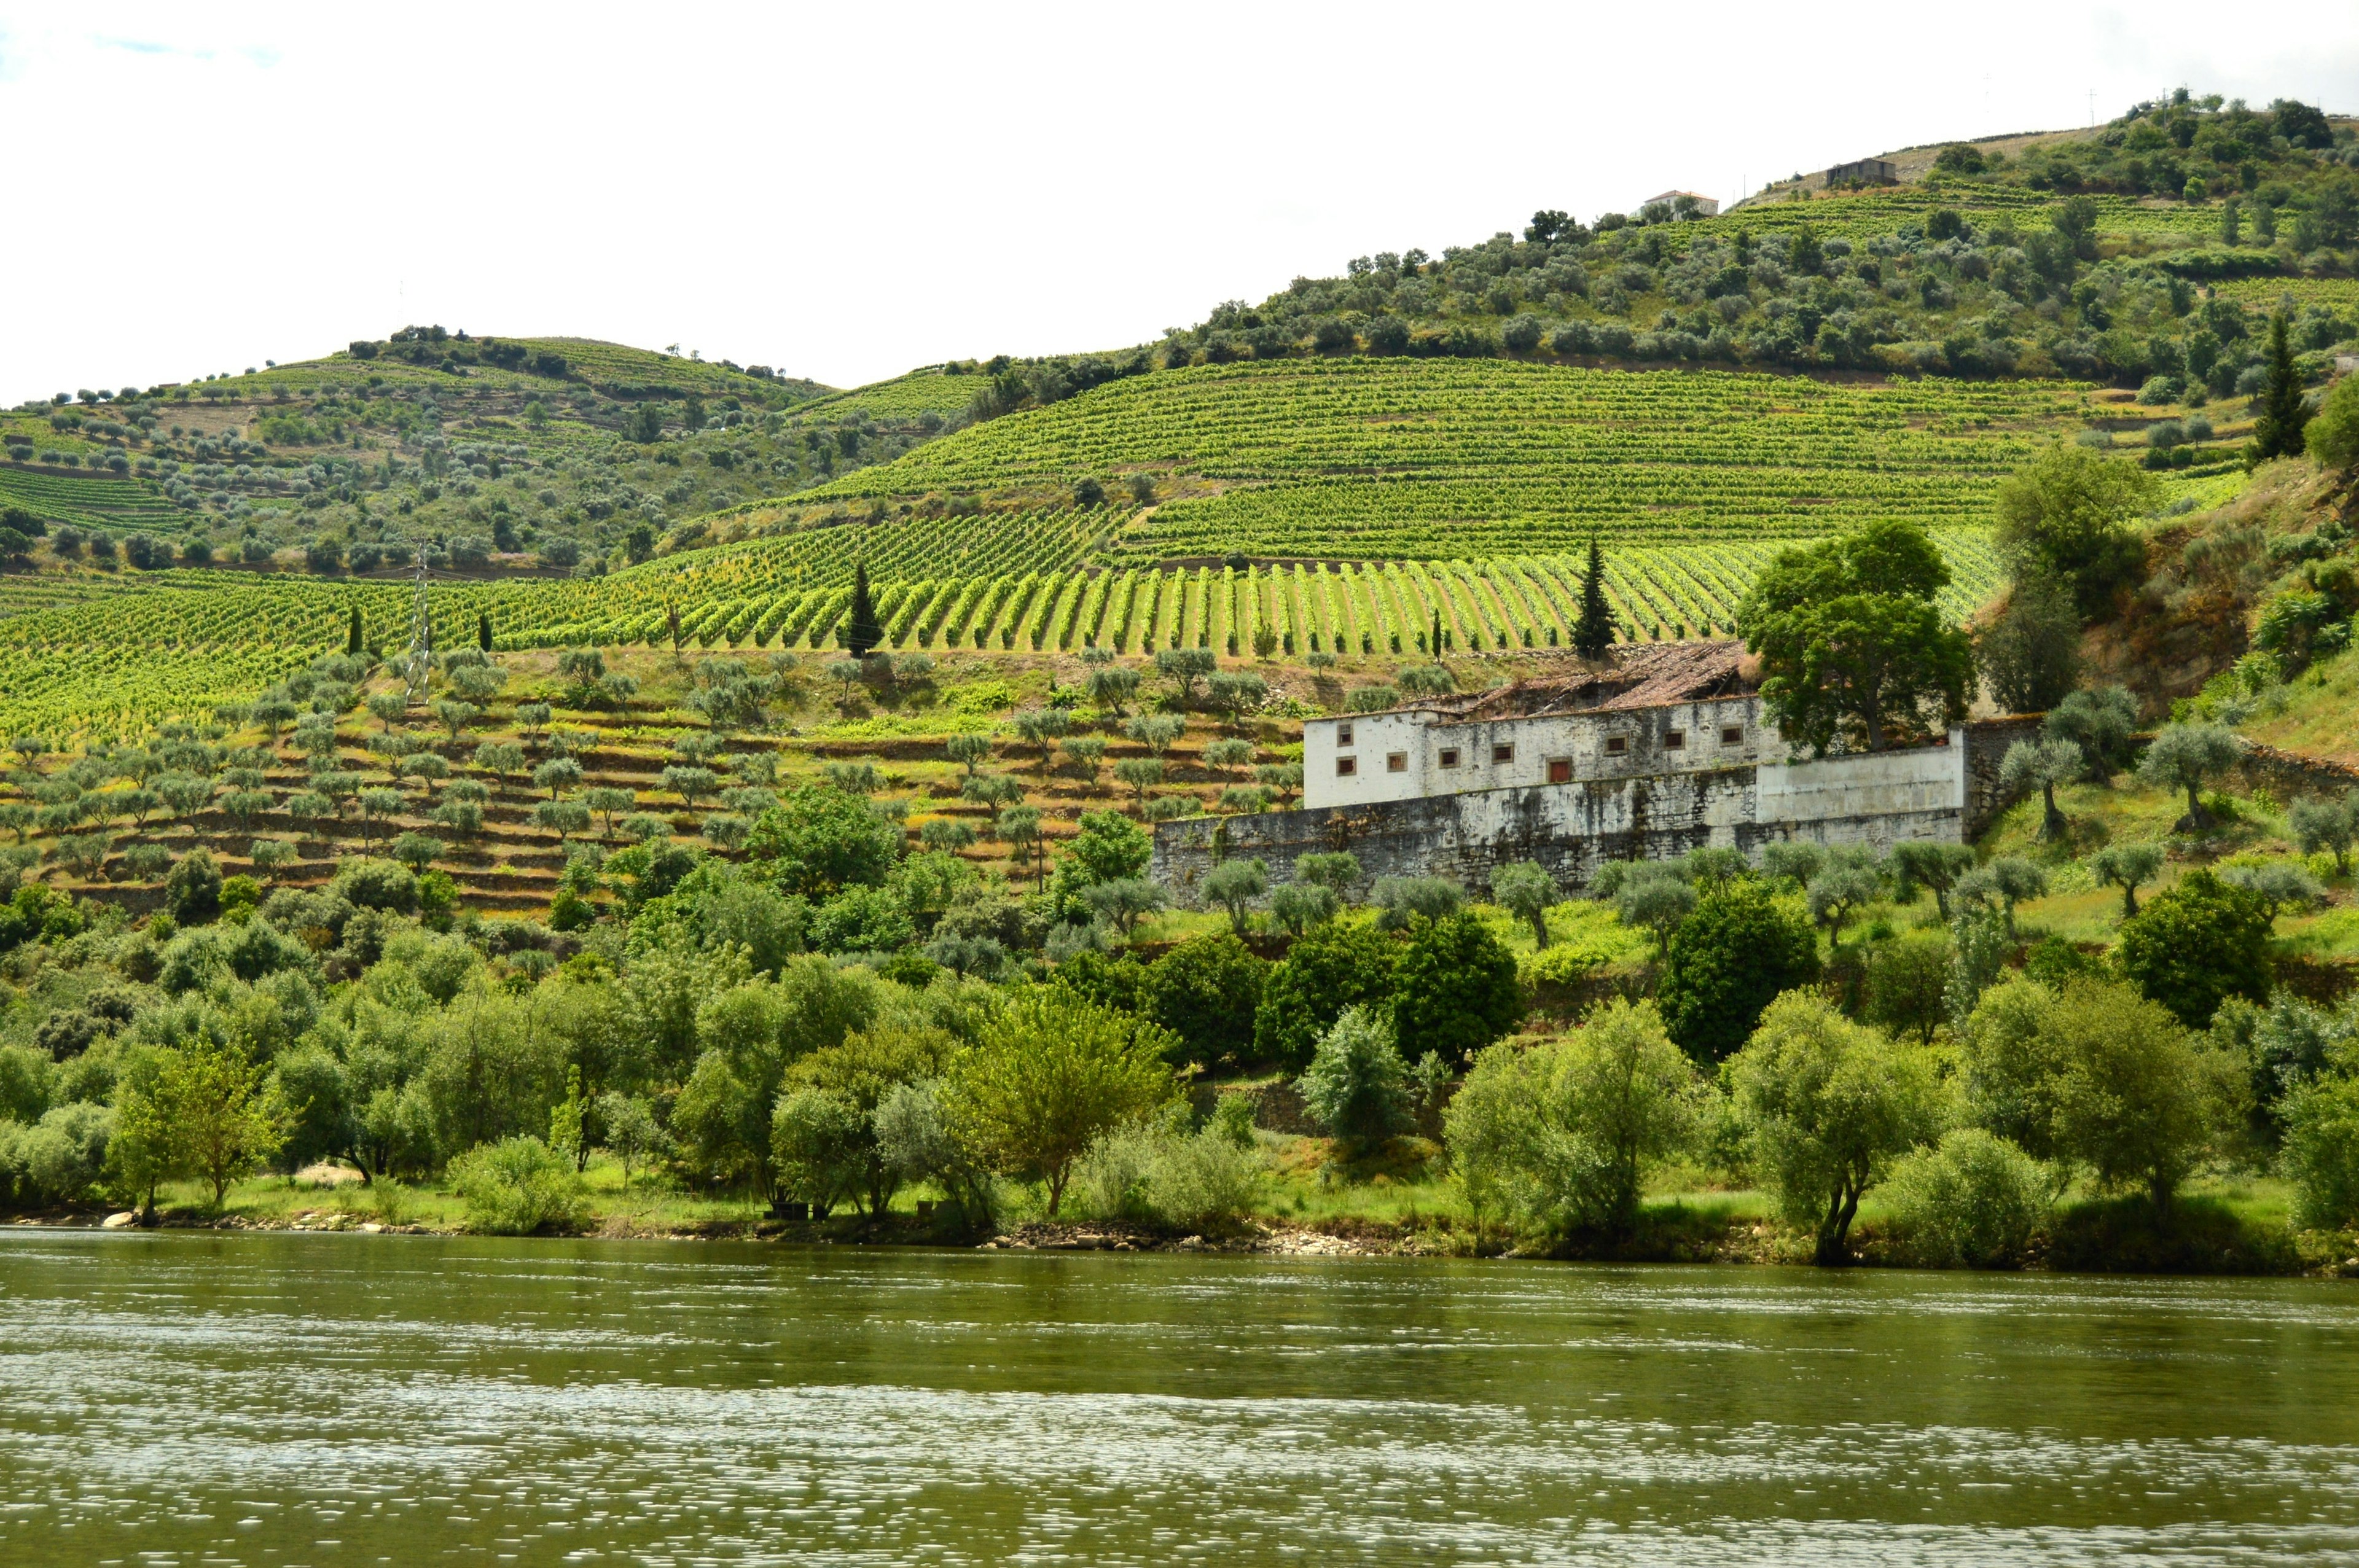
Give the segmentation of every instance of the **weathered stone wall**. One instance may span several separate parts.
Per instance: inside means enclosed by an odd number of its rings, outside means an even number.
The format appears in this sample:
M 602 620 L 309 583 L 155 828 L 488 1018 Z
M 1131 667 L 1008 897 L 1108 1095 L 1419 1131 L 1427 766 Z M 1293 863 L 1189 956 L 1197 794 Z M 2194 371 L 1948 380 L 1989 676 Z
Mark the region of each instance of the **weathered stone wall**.
M 1224 858 L 1261 859 L 1276 884 L 1289 881 L 1295 858 L 1308 852 L 1348 850 L 1358 858 L 1365 877 L 1444 875 L 1478 892 L 1488 888 L 1492 871 L 1505 863 L 1537 860 L 1568 891 L 1581 889 L 1609 860 L 1669 859 L 1706 845 L 1735 848 L 1754 857 L 1771 841 L 1866 842 L 1884 847 L 1903 840 L 1959 838 L 1961 824 L 1960 752 L 1949 747 L 1806 763 L 1748 765 L 1662 775 L 1516 787 L 1262 815 L 1187 819 L 1157 825 L 1152 874 L 1183 905 L 1200 903 L 1195 888 L 1211 867 Z
M 2307 796 L 2340 797 L 2345 791 L 2359 786 L 2359 770 L 2342 763 L 2292 752 L 2260 742 L 2244 741 L 2239 769 L 2248 794 L 2256 787 L 2265 787 L 2281 802 Z
M 1962 738 L 1965 752 L 1966 803 L 1962 832 L 1965 840 L 1972 841 L 2013 802 L 2014 797 L 2000 788 L 1999 776 L 2006 752 L 2018 740 L 2038 740 L 2044 714 L 1972 721 L 1963 727 Z

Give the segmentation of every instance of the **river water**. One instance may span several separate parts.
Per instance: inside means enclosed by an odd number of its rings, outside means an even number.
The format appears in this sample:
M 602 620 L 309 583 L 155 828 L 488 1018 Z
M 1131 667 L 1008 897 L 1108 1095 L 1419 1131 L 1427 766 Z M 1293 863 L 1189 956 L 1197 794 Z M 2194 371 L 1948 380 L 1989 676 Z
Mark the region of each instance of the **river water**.
M 2314 1561 L 2359 1553 L 2359 1291 L 2329 1283 L 1121 1255 L 1043 1255 L 316 1235 L 59 1233 L 0 1232 L 0 1563 L 1845 1563 Z

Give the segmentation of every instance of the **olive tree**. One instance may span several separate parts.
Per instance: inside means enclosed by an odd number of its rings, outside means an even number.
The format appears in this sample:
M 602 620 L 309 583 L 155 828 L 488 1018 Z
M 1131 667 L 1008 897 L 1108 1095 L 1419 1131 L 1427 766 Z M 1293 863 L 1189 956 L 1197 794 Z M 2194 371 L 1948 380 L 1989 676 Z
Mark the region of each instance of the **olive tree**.
M 2136 889 L 2158 876 L 2165 860 L 2163 847 L 2157 844 L 2125 844 L 2107 846 L 2090 859 L 2089 870 L 2100 883 L 2120 887 L 2123 896 L 2123 917 L 2126 920 L 2138 914 Z
M 2215 825 L 2213 816 L 2201 801 L 2200 792 L 2204 783 L 2227 772 L 2240 759 L 2240 748 L 2234 734 L 2223 726 L 2207 722 L 2168 724 L 2156 735 L 2138 768 L 2138 777 L 2156 787 L 2184 790 L 2189 810 L 2175 826 L 2176 832 L 2202 832 Z

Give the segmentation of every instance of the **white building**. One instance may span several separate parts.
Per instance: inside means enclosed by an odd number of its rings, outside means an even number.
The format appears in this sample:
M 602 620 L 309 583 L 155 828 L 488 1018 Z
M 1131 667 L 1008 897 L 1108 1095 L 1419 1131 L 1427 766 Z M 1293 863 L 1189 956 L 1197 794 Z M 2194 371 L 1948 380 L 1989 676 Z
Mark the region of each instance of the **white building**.
M 1493 789 L 1699 772 L 1785 758 L 1775 726 L 1766 721 L 1739 643 L 1731 642 L 1640 644 L 1625 649 L 1610 670 L 1554 681 L 1521 683 L 1492 692 L 1421 699 L 1385 712 L 1305 720 L 1303 806 L 1310 808 L 1392 801 Z

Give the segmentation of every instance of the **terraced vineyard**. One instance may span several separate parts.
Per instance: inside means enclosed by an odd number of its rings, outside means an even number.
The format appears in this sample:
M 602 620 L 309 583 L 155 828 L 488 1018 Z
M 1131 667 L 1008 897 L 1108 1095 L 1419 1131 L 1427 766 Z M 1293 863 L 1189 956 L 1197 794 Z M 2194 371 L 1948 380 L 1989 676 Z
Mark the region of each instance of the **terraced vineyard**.
M 1474 560 L 1093 568 L 1082 557 L 1108 519 L 1104 513 L 1049 514 L 994 535 L 991 519 L 903 525 L 899 554 L 879 550 L 875 600 L 891 649 L 1070 652 L 1093 645 L 1133 655 L 1185 645 L 1250 656 L 1266 627 L 1279 652 L 1411 656 L 1427 651 L 1437 620 L 1450 652 L 1567 646 L 1579 601 L 1582 562 L 1577 555 L 1515 555 Z M 35 732 L 109 741 L 137 737 L 164 718 L 197 716 L 344 644 L 352 609 L 360 609 L 366 645 L 397 650 L 408 643 L 414 596 L 406 583 L 344 582 L 186 570 L 0 583 L 0 734 Z M 437 647 L 466 643 L 487 613 L 501 649 L 671 645 L 674 610 L 683 649 L 830 650 L 839 645 L 850 601 L 851 553 L 826 530 L 572 582 L 440 583 L 429 594 Z M 1627 639 L 1654 640 L 1731 633 L 1737 603 L 1776 545 L 1734 541 L 1608 551 L 1608 596 Z M 1984 534 L 1954 529 L 1937 535 L 1956 576 L 1943 608 L 1962 619 L 1996 587 L 1999 565 Z M 971 570 L 939 575 L 956 552 L 954 523 L 964 524 Z
M 1216 365 L 1114 383 L 1071 400 L 972 428 L 810 492 L 816 501 L 1053 489 L 1140 471 L 1189 485 L 1117 545 L 1125 561 L 1242 551 L 1259 556 L 1440 557 L 1576 546 L 1594 533 L 1633 542 L 1817 535 L 1869 517 L 1905 516 L 1935 527 L 1983 522 L 1995 481 L 2088 408 L 2088 389 L 2063 384 L 1920 381 L 1877 386 L 1737 373 L 1625 373 L 1491 361 L 1352 360 Z
M 0 507 L 21 504 L 47 521 L 92 530 L 115 532 L 178 527 L 182 515 L 158 486 L 144 479 L 82 477 L 48 473 L 18 467 L 0 466 Z

